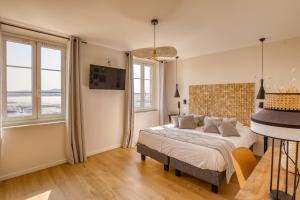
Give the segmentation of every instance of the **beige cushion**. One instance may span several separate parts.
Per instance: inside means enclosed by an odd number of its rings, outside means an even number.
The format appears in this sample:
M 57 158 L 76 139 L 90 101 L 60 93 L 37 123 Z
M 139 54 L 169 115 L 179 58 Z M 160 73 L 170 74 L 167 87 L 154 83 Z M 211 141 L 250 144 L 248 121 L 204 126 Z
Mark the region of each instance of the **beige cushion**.
M 222 137 L 226 137 L 235 136 L 239 137 L 240 135 L 237 130 L 236 128 L 231 121 L 224 122 L 224 120 L 218 127 L 218 129 Z
M 203 131 L 207 133 L 219 133 L 218 126 L 222 123 L 222 119 L 221 118 L 217 118 L 205 117 L 204 122 L 204 126 Z
M 178 128 L 179 126 L 179 122 L 178 118 L 180 117 L 177 116 L 171 116 L 171 120 L 175 128 Z
M 179 128 L 182 129 L 195 129 L 196 127 L 194 119 L 194 116 L 192 115 L 186 115 L 188 116 L 183 116 L 179 118 L 178 117 L 179 124 Z
M 199 126 L 203 126 L 204 124 L 205 115 L 194 115 L 195 126 L 196 124 L 197 128 Z
M 234 127 L 236 127 L 237 123 L 237 119 L 235 118 L 223 118 L 223 121 L 226 122 L 231 122 Z

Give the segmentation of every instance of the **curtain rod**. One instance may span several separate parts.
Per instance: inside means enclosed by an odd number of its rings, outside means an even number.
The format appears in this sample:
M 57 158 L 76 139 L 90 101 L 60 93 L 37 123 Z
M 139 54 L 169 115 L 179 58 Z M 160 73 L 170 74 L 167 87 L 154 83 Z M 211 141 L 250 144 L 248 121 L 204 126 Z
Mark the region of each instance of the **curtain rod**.
M 0 24 L 9 26 L 17 28 L 26 30 L 38 33 L 52 36 L 68 40 L 70 40 L 70 38 L 63 36 L 59 35 L 46 32 L 34 29 L 28 28 L 26 27 L 13 24 L 4 22 L 0 22 Z M 87 42 L 85 41 L 81 41 L 82 43 L 87 44 Z

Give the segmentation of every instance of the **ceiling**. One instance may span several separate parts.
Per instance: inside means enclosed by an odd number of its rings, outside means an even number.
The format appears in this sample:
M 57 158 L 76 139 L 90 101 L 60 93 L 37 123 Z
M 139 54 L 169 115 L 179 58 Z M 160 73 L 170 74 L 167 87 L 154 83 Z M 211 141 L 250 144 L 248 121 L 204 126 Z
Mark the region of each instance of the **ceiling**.
M 91 43 L 98 44 L 121 50 L 130 50 L 143 47 L 150 47 L 153 43 L 153 31 L 150 22 L 151 18 L 157 17 L 159 21 L 157 32 L 157 46 L 171 45 L 176 47 L 181 58 L 191 57 L 239 48 L 258 44 L 258 37 L 267 36 L 272 41 L 300 36 L 300 0 L 294 0 L 180 0 L 22 0 L 0 0 L 0 18 L 7 19 L 69 35 L 76 35 Z

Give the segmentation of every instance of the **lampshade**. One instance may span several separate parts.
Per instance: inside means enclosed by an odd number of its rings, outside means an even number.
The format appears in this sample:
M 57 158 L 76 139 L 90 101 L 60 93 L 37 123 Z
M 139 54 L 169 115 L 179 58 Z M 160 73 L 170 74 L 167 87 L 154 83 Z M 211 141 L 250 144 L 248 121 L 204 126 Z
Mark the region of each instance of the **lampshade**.
M 263 83 L 264 81 L 265 80 L 261 79 L 261 85 L 258 93 L 256 99 L 265 99 L 265 92 Z
M 175 98 L 179 98 L 180 96 L 178 88 L 178 84 L 176 84 L 176 90 L 174 96 Z
M 176 88 L 174 96 L 175 98 L 179 98 L 180 96 L 178 88 L 177 77 L 177 62 L 179 57 L 177 55 L 176 58 Z
M 288 111 L 274 110 L 266 109 L 264 108 L 254 115 L 252 116 L 251 121 L 251 130 L 256 133 L 266 136 L 274 138 L 287 140 L 294 141 L 300 141 L 300 111 Z
M 252 116 L 251 121 L 251 130 L 256 133 L 266 136 L 274 138 L 295 141 L 300 141 L 300 93 L 266 93 L 266 101 L 265 108 L 261 110 Z

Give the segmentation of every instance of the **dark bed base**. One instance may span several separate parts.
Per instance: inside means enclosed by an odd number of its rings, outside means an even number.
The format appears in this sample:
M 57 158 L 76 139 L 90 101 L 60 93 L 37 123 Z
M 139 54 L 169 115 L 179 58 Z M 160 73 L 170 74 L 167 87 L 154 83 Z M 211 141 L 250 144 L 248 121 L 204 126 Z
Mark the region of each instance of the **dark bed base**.
M 164 164 L 164 169 L 165 171 L 169 171 L 169 158 L 168 156 L 150 148 L 142 144 L 137 143 L 137 152 L 141 154 L 141 160 L 144 161 L 146 160 L 146 156 L 148 156 Z
M 191 165 L 176 159 L 168 156 L 150 148 L 142 144 L 137 144 L 137 152 L 141 154 L 141 160 L 145 160 L 147 155 L 148 156 L 164 164 L 164 170 L 168 171 L 169 170 L 169 166 L 175 168 L 175 175 L 177 176 L 181 176 L 181 172 L 182 172 L 200 179 L 212 184 L 211 191 L 215 193 L 217 193 L 222 182 L 225 178 L 226 174 L 226 172 L 220 172 L 209 170 L 204 170 Z
M 217 194 L 219 187 L 225 178 L 226 176 L 226 171 L 221 172 L 204 169 L 201 169 L 199 168 L 184 162 L 171 157 L 170 158 L 170 167 L 176 168 L 175 169 L 175 175 L 177 176 L 181 176 L 181 172 L 182 172 L 197 178 L 212 184 L 211 191 Z

